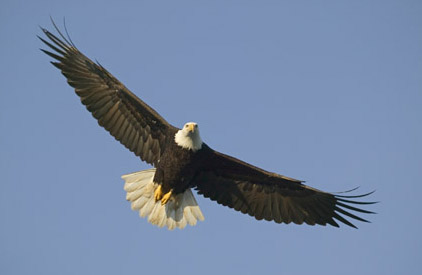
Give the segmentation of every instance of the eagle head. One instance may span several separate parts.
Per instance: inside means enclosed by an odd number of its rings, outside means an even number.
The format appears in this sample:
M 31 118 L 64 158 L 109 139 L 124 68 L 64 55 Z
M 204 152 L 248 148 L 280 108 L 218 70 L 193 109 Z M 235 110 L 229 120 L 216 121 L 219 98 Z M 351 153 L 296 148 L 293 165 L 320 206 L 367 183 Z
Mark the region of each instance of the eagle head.
M 180 146 L 186 149 L 194 151 L 201 149 L 202 145 L 202 140 L 200 136 L 198 124 L 194 122 L 187 122 L 183 127 L 183 128 L 178 131 L 175 135 L 175 143 Z

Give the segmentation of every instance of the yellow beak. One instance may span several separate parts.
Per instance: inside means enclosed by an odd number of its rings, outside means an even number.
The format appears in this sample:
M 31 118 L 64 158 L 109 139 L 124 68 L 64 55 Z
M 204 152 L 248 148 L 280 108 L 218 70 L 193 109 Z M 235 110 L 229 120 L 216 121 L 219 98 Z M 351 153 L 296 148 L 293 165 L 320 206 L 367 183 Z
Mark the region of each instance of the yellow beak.
M 190 124 L 189 123 L 188 128 L 190 132 L 194 132 L 195 130 L 195 125 L 194 124 Z

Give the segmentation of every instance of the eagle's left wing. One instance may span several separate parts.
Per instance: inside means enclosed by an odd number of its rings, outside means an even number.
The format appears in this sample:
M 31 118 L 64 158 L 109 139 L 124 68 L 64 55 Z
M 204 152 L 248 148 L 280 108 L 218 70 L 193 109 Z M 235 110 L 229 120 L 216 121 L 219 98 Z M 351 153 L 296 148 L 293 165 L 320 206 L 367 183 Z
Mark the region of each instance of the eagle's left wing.
M 269 221 L 273 220 L 278 223 L 288 223 L 292 222 L 298 224 L 306 223 L 310 225 L 324 225 L 329 224 L 338 228 L 337 220 L 349 226 L 357 228 L 341 214 L 358 221 L 369 222 L 353 214 L 349 210 L 368 214 L 372 212 L 355 207 L 349 204 L 370 204 L 374 202 L 363 202 L 352 200 L 369 194 L 350 196 L 336 195 L 318 190 L 305 185 L 300 181 L 277 174 L 268 172 L 237 159 L 207 148 L 206 160 L 194 180 L 198 193 L 218 203 L 254 217 L 259 220 L 264 219 Z

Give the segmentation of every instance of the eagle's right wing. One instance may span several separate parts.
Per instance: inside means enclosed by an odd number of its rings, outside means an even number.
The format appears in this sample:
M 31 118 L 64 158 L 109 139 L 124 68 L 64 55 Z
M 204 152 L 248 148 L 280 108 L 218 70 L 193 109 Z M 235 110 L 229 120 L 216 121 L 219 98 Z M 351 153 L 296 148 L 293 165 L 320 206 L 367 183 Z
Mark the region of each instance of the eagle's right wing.
M 41 50 L 58 61 L 51 63 L 61 70 L 62 74 L 66 77 L 68 82 L 75 90 L 82 102 L 98 121 L 99 125 L 103 127 L 113 136 L 132 152 L 143 160 L 151 164 L 156 165 L 164 149 L 168 136 L 172 137 L 178 129 L 171 125 L 154 110 L 130 91 L 118 80 L 110 73 L 98 63 L 94 63 L 77 49 L 72 42 L 67 40 L 56 27 L 63 40 L 60 39 L 45 29 L 42 29 L 45 35 L 50 39 L 51 43 L 39 37 L 43 42 L 53 50 L 53 52 Z

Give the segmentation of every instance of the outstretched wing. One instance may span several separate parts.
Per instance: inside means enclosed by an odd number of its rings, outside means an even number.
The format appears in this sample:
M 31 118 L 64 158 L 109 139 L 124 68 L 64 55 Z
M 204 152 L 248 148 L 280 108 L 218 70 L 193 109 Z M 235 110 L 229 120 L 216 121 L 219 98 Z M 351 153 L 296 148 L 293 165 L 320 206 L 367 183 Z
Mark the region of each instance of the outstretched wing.
M 324 225 L 329 224 L 338 228 L 339 226 L 335 220 L 356 228 L 353 224 L 340 214 L 359 221 L 369 222 L 349 212 L 354 211 L 368 214 L 373 213 L 350 205 L 355 204 L 370 204 L 374 202 L 360 202 L 352 199 L 363 197 L 372 193 L 356 196 L 344 196 L 323 192 L 305 185 L 300 181 L 277 174 L 268 172 L 234 158 L 207 148 L 208 153 L 204 164 L 195 178 L 196 189 L 198 193 L 218 203 L 254 217 L 258 220 L 263 219 L 287 224 L 291 222 L 298 224 L 306 223 L 310 225 Z
M 99 125 L 105 128 L 113 136 L 132 152 L 143 160 L 151 164 L 156 165 L 163 151 L 166 143 L 166 139 L 171 133 L 175 133 L 178 129 L 171 125 L 154 110 L 131 92 L 109 72 L 99 64 L 92 61 L 83 54 L 75 47 L 73 43 L 65 38 L 56 27 L 56 29 L 62 38 L 62 40 L 45 29 L 42 29 L 45 35 L 49 38 L 50 42 L 39 37 L 53 52 L 42 50 L 43 52 L 57 60 L 59 62 L 52 62 L 53 65 L 60 69 L 70 85 L 75 88 L 75 92 L 81 99 L 81 101 L 98 121 Z

